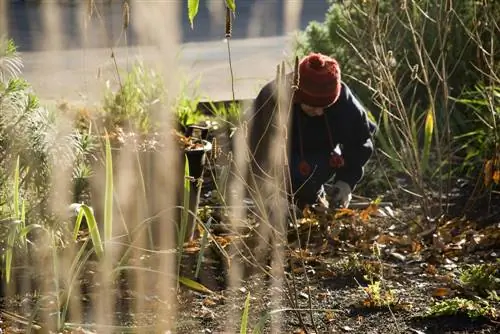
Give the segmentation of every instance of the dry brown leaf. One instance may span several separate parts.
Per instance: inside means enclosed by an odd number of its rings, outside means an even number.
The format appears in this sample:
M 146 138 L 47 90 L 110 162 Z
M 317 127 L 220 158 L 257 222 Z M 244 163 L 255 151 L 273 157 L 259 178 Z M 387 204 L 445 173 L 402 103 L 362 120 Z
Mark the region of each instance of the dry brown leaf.
M 376 240 L 378 244 L 391 244 L 395 243 L 398 244 L 402 244 L 404 243 L 402 239 L 398 237 L 389 235 L 387 234 L 382 234 Z
M 199 243 L 195 240 L 191 240 L 193 241 L 186 242 L 184 245 L 184 249 L 183 251 L 187 253 L 194 253 L 199 251 L 200 250 Z
M 210 298 L 205 298 L 202 303 L 204 306 L 208 307 L 217 305 L 217 302 Z
M 432 292 L 433 297 L 442 297 L 449 296 L 451 293 L 451 289 L 445 287 L 442 287 L 434 289 L 433 294 Z
M 332 311 L 329 311 L 325 312 L 325 318 L 326 322 L 333 322 L 335 317 L 333 312 Z
M 487 188 L 490 185 L 493 177 L 493 160 L 489 159 L 491 160 L 487 160 L 484 167 L 484 184 Z
M 214 239 L 218 244 L 220 246 L 223 248 L 227 246 L 227 245 L 231 243 L 232 239 L 232 237 L 230 236 L 214 236 Z
M 356 212 L 354 210 L 346 208 L 340 208 L 342 209 L 338 209 L 334 217 L 336 219 L 348 216 L 355 216 L 356 214 Z
M 330 293 L 323 292 L 316 294 L 316 299 L 322 301 L 328 300 L 327 299 L 330 295 Z
M 417 241 L 412 241 L 411 248 L 411 252 L 414 253 L 420 253 L 422 251 L 423 247 L 421 242 Z
M 430 275 L 436 275 L 437 273 L 437 269 L 434 265 L 430 264 L 428 264 L 425 270 L 426 273 Z
M 368 221 L 373 214 L 377 214 L 379 209 L 378 205 L 374 203 L 371 203 L 368 207 L 362 210 L 359 215 L 363 222 L 364 221 Z
M 293 268 L 293 273 L 296 274 L 301 274 L 305 272 L 305 269 L 302 265 L 301 267 L 297 267 Z

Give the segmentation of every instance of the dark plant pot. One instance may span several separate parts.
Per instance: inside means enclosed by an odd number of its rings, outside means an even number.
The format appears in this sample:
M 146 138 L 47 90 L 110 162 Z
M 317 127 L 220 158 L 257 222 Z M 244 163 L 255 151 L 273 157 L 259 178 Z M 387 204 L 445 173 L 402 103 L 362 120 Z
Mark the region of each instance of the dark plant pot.
M 196 216 L 199 205 L 203 181 L 203 177 L 208 153 L 212 151 L 212 143 L 206 140 L 208 136 L 208 128 L 194 126 L 190 126 L 186 133 L 186 137 L 193 138 L 193 143 L 196 143 L 196 147 L 187 149 L 182 152 L 183 157 L 179 160 L 182 164 L 180 169 L 179 181 L 179 186 L 178 197 L 179 201 L 178 206 L 183 208 L 183 210 L 179 210 L 178 219 L 179 224 L 181 224 L 184 210 L 188 210 L 186 241 L 190 240 L 194 236 L 196 229 Z M 190 181 L 189 204 L 187 208 L 184 207 L 184 195 L 185 167 L 186 157 L 189 168 L 189 177 Z
M 201 195 L 201 191 L 203 183 L 203 176 L 205 168 L 206 158 L 207 153 L 211 151 L 213 145 L 209 142 L 204 140 L 202 148 L 194 150 L 185 150 L 185 156 L 187 157 L 189 168 L 189 172 L 190 186 L 188 212 L 187 229 L 186 240 L 188 240 L 194 236 L 196 224 L 196 215 L 199 205 Z M 184 206 L 184 182 L 182 182 L 182 190 L 179 197 L 180 201 L 179 206 Z M 182 174 L 180 180 L 184 181 L 185 177 L 184 168 L 181 169 Z M 183 167 L 186 159 L 182 159 Z M 182 211 L 181 214 L 181 218 L 178 222 L 182 222 Z

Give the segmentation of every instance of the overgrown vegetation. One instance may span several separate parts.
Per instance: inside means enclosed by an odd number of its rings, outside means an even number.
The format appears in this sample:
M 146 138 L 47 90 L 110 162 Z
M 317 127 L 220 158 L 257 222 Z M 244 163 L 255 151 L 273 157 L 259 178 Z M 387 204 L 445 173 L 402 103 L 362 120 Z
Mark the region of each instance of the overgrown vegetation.
M 500 90 L 498 45 L 500 10 L 494 1 L 352 1 L 332 2 L 324 22 L 314 22 L 299 36 L 296 53 L 321 52 L 336 57 L 341 63 L 344 80 L 352 85 L 381 127 L 376 139 L 378 151 L 357 194 L 368 196 L 364 207 L 322 213 L 307 209 L 298 216 L 292 211 L 287 231 L 277 228 L 275 221 L 286 215 L 280 201 L 280 183 L 274 189 L 252 189 L 249 199 L 236 194 L 243 187 L 240 167 L 248 164 L 245 148 L 237 145 L 246 132 L 240 103 L 210 103 L 211 117 L 200 112 L 200 98 L 188 96 L 183 88 L 178 96 L 168 96 L 162 76 L 141 62 L 133 65 L 128 73 L 120 73 L 119 87 L 107 90 L 102 105 L 93 110 L 62 105 L 53 110 L 42 106 L 27 82 L 20 78 L 22 62 L 12 41 L 0 43 L 0 250 L 6 309 L 0 315 L 26 330 L 71 331 L 136 331 L 157 332 L 176 329 L 183 333 L 204 330 L 269 332 L 368 332 L 374 326 L 387 333 L 416 328 L 411 321 L 464 314 L 467 318 L 483 318 L 493 332 L 499 317 L 499 267 L 496 261 L 499 241 L 497 192 L 500 181 Z M 208 127 L 214 148 L 207 157 L 208 172 L 194 179 L 178 147 L 193 139 L 182 135 L 189 125 Z M 202 213 L 188 212 L 195 184 L 201 187 Z M 235 1 L 226 1 L 226 38 L 230 38 Z M 188 17 L 192 23 L 198 13 L 198 1 L 188 1 Z M 255 215 L 256 207 L 274 207 L 271 217 Z M 131 9 L 125 1 L 123 31 L 127 29 Z M 381 205 L 383 197 L 393 200 L 397 207 Z M 463 209 L 451 215 L 452 199 Z M 97 7 L 88 0 L 90 19 Z M 279 65 L 277 78 L 283 78 L 285 68 Z M 461 213 L 475 207 L 476 216 Z M 194 232 L 187 221 L 194 216 Z M 261 198 L 263 190 L 273 196 Z M 465 260 L 481 264 L 463 265 Z M 443 330 L 439 323 L 430 329 Z M 221 138 L 230 142 L 221 147 Z
M 482 177 L 482 168 L 485 162 L 497 154 L 499 133 L 498 122 L 500 115 L 498 107 L 499 61 L 498 39 L 500 32 L 497 22 L 500 16 L 500 10 L 494 1 L 464 1 L 460 2 L 438 1 L 352 1 L 332 2 L 324 22 L 313 22 L 297 38 L 297 49 L 299 54 L 317 51 L 336 57 L 342 65 L 343 79 L 350 84 L 378 121 L 380 128 L 377 139 L 379 149 L 377 170 L 383 165 L 392 167 L 388 175 L 375 174 L 377 178 L 389 178 L 394 189 L 400 186 L 415 194 L 426 215 L 436 216 L 448 210 L 443 196 L 449 193 L 459 178 L 469 177 L 472 182 Z M 403 172 L 410 182 L 407 186 L 394 183 L 394 176 Z

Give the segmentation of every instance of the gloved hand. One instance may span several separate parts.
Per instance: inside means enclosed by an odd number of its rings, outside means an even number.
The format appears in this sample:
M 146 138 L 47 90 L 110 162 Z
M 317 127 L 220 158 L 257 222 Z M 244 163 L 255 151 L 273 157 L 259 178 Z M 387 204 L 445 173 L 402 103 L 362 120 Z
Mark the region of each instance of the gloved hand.
M 327 199 L 330 204 L 332 208 L 338 207 L 343 208 L 348 208 L 350 202 L 352 198 L 352 193 L 351 195 L 352 190 L 350 186 L 346 182 L 342 181 L 336 181 L 333 185 L 325 187 L 326 195 Z

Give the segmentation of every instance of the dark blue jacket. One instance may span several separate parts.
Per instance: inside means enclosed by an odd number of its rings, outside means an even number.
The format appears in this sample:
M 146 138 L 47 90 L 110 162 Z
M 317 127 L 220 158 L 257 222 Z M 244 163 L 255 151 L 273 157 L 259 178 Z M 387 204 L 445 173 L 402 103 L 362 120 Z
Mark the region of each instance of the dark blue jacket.
M 325 115 L 312 117 L 305 114 L 301 109 L 300 104 L 293 104 L 291 111 L 291 130 L 289 134 L 290 171 L 293 189 L 299 201 L 314 202 L 316 194 L 324 183 L 332 179 L 344 181 L 354 189 L 363 176 L 363 169 L 373 152 L 373 146 L 372 137 L 376 130 L 376 125 L 368 119 L 366 111 L 347 85 L 342 83 L 341 93 L 336 103 L 325 109 Z M 258 95 L 254 103 L 253 114 L 250 130 L 250 152 L 254 154 L 256 163 L 266 171 L 268 162 L 267 149 L 273 126 L 269 127 L 266 125 L 274 122 L 273 117 L 276 104 L 274 81 L 264 86 Z M 340 153 L 344 163 L 341 168 L 332 168 L 330 164 L 330 155 L 334 147 Z M 299 171 L 299 163 L 305 159 L 313 171 L 310 175 L 305 175 Z M 302 142 L 304 156 L 302 157 L 300 148 Z

